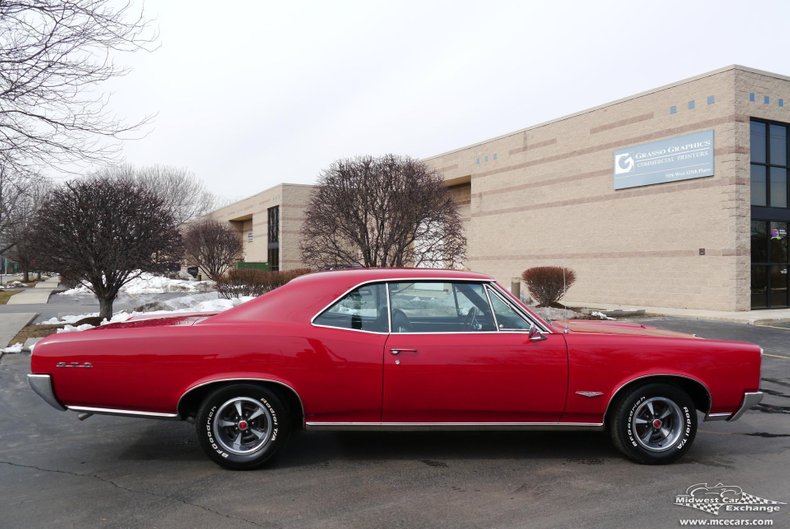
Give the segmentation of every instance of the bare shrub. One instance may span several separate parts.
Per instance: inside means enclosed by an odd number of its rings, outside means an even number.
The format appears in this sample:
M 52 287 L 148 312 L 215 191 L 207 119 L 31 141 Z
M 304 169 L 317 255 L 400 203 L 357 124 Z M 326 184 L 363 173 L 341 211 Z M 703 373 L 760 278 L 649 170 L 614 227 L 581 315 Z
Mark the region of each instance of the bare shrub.
M 240 235 L 229 224 L 212 219 L 205 219 L 188 225 L 183 235 L 183 241 L 185 254 L 188 260 L 202 268 L 211 280 L 219 281 L 223 275 L 243 254 L 243 245 Z
M 297 269 L 285 271 L 267 271 L 256 269 L 230 270 L 226 275 L 217 281 L 217 288 L 221 297 L 228 299 L 237 298 L 243 296 L 260 296 L 285 284 L 296 277 L 309 273 L 311 269 Z
M 572 269 L 556 266 L 531 267 L 523 272 L 522 277 L 526 284 L 532 297 L 538 302 L 538 306 L 544 307 L 554 305 L 560 300 L 575 281 L 576 277 L 575 273 Z

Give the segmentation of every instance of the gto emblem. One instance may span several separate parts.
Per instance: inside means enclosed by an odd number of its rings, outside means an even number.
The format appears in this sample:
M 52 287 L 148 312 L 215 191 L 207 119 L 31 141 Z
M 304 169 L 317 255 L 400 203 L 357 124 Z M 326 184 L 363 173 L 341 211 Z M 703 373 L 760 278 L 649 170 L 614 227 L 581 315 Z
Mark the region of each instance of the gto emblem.
M 56 368 L 93 368 L 93 364 L 90 362 L 86 362 L 82 363 L 78 362 L 68 362 L 70 363 L 63 362 L 59 362 L 56 364 Z

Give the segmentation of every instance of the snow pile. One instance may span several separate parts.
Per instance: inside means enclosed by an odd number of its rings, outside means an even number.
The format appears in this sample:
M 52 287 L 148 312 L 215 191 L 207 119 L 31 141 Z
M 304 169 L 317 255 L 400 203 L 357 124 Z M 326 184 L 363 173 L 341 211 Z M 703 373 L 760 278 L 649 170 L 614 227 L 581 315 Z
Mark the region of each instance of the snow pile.
M 159 315 L 165 316 L 191 312 L 214 313 L 224 311 L 253 299 L 251 295 L 229 300 L 224 298 L 218 299 L 216 293 L 208 293 L 181 297 L 161 302 L 161 306 L 170 307 L 166 310 L 140 311 L 122 311 L 115 314 L 109 321 L 105 320 L 102 324 L 125 322 L 134 317 L 140 316 Z M 98 312 L 78 315 L 70 315 L 52 318 L 39 324 L 68 324 L 63 328 L 56 332 L 72 332 L 85 330 L 95 327 L 89 324 L 74 326 L 72 324 L 85 318 L 98 316 Z
M 594 311 L 590 313 L 591 317 L 603 320 L 615 320 L 615 318 L 610 317 L 605 314 L 605 313 L 598 311 Z
M 120 289 L 120 292 L 128 295 L 151 294 L 178 292 L 205 292 L 214 289 L 214 282 L 210 281 L 192 281 L 180 279 L 173 279 L 148 273 L 144 273 L 129 282 Z M 71 296 L 92 295 L 92 292 L 83 284 L 60 293 L 60 295 Z
M 0 353 L 18 353 L 22 352 L 23 348 L 23 344 L 18 342 L 14 344 L 1 349 L 0 348 Z
M 580 314 L 572 310 L 549 307 L 538 307 L 532 306 L 531 309 L 545 320 L 558 320 L 575 319 L 580 317 Z

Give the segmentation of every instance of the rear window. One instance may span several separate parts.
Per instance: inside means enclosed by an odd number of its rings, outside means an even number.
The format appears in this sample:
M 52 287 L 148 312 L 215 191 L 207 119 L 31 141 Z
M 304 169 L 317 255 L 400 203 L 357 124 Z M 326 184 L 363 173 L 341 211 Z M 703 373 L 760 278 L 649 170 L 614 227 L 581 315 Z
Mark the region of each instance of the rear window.
M 328 308 L 314 319 L 314 324 L 337 328 L 377 332 L 388 332 L 388 321 L 386 291 L 384 284 L 370 284 L 358 287 L 347 294 Z

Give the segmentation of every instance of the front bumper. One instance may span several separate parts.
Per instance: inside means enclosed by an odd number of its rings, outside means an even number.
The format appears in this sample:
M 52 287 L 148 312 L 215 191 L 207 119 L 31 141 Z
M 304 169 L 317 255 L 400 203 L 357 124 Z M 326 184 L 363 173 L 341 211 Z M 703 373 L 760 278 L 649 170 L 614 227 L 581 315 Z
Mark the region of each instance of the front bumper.
M 61 405 L 55 396 L 50 375 L 42 374 L 29 374 L 27 375 L 29 383 L 34 392 L 40 396 L 43 400 L 59 411 L 66 411 L 66 408 Z

